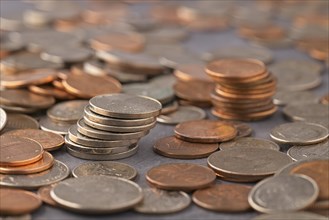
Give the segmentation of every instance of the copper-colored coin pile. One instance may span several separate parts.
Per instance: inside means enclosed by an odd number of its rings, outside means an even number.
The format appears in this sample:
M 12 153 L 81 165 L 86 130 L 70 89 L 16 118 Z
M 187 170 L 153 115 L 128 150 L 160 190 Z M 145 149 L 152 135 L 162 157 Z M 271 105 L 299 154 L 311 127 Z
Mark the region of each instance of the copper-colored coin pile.
M 216 116 L 225 119 L 248 121 L 260 120 L 270 116 L 276 112 L 277 108 L 272 101 L 272 97 L 275 93 L 275 88 L 276 82 L 274 78 L 266 68 L 263 62 L 253 59 L 222 59 L 210 62 L 206 67 L 205 71 L 216 83 L 216 87 L 211 95 L 211 99 L 214 106 L 211 112 Z

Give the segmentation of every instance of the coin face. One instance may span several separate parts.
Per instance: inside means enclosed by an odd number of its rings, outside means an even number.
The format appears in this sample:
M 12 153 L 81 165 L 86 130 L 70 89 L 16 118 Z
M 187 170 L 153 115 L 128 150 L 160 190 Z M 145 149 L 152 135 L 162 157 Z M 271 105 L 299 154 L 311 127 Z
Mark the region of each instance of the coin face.
M 155 214 L 166 214 L 178 212 L 186 208 L 190 205 L 191 201 L 189 195 L 184 192 L 180 191 L 168 191 L 152 188 L 143 189 L 144 200 L 134 208 L 135 211 L 140 213 Z
M 261 148 L 275 150 L 279 151 L 280 149 L 280 147 L 275 143 L 271 141 L 265 139 L 261 139 L 250 137 L 241 137 L 228 142 L 221 143 L 219 147 L 220 147 L 220 150 L 224 150 L 234 148 L 241 148 L 245 147 L 250 148 Z
M 213 211 L 224 212 L 242 212 L 250 210 L 251 208 L 248 202 L 248 195 L 252 187 L 243 185 L 231 184 L 222 184 L 220 185 L 215 185 L 204 189 L 200 189 L 194 192 L 192 198 L 194 203 L 203 208 L 208 209 Z
M 68 131 L 68 130 L 72 124 L 73 123 L 58 122 L 52 121 L 49 117 L 45 116 L 41 117 L 41 118 L 39 122 L 40 124 L 40 128 L 45 131 L 51 132 L 62 135 L 66 135 Z
M 204 119 L 206 116 L 206 114 L 204 110 L 200 108 L 192 106 L 179 106 L 177 110 L 173 112 L 172 113 L 159 115 L 157 118 L 157 121 L 164 124 L 177 124 L 182 122 L 198 120 Z
M 5 111 L 1 108 L 0 109 L 0 131 L 4 128 L 7 122 L 7 115 Z
M 311 219 L 316 220 L 325 220 L 326 218 L 326 217 L 321 215 L 310 212 L 302 211 L 297 211 L 299 212 L 280 213 L 264 214 L 256 216 L 253 220 L 272 220 L 277 219 L 275 220 L 284 219 L 294 219 L 307 220 Z
M 328 137 L 328 129 L 320 125 L 303 122 L 294 122 L 292 123 L 288 123 L 282 124 L 272 129 L 270 135 L 273 140 L 280 143 L 305 145 L 316 143 L 320 142 L 324 140 Z
M 69 210 L 84 213 L 104 214 L 123 211 L 131 208 L 141 202 L 143 198 L 142 189 L 134 182 L 121 178 L 105 176 L 84 176 L 86 177 L 72 178 L 64 181 L 56 185 L 51 192 L 51 197 L 61 206 Z M 98 187 L 94 188 L 96 184 Z
M 235 127 L 231 125 L 224 122 L 219 121 L 203 120 L 184 122 L 177 125 L 174 130 L 176 137 L 180 138 L 180 139 L 192 142 L 207 143 L 213 143 L 227 141 L 233 139 L 237 135 L 237 131 Z
M 292 146 L 287 152 L 287 153 L 293 160 L 298 161 L 306 159 L 326 158 L 329 159 L 329 150 L 328 145 L 329 147 L 329 142 L 327 138 L 325 141 L 319 143 L 308 145 L 301 146 L 299 145 Z
M 306 91 L 277 91 L 273 98 L 274 100 L 273 99 L 274 104 L 283 106 L 288 104 L 290 105 L 305 104 L 309 104 L 309 103 L 313 104 L 318 103 L 319 100 L 317 96 L 314 94 L 310 92 Z
M 251 191 L 248 198 L 249 204 L 255 209 L 260 212 L 267 213 L 287 212 L 291 212 L 301 210 L 311 205 L 316 199 L 319 193 L 318 187 L 315 181 L 307 176 L 301 175 L 281 175 L 268 178 L 256 184 Z
M 72 173 L 74 177 L 88 176 L 95 175 L 100 175 L 118 177 L 130 180 L 132 180 L 137 176 L 137 172 L 135 168 L 127 164 L 123 163 L 109 161 L 105 161 L 103 162 L 90 162 L 82 164 L 78 166 L 72 170 Z
M 215 173 L 210 169 L 206 167 L 194 164 L 182 163 L 169 163 L 167 164 L 163 164 L 152 168 L 148 171 L 146 175 L 146 179 L 150 185 L 155 186 L 160 189 L 171 190 L 175 190 L 190 191 L 198 189 L 204 188 L 213 184 L 216 178 Z
M 55 206 L 57 206 L 55 201 L 51 198 L 50 193 L 50 192 L 53 188 L 56 185 L 48 185 L 46 186 L 40 187 L 37 192 L 37 194 L 40 198 L 42 201 L 48 205 Z
M 88 105 L 88 101 L 82 100 L 74 100 L 72 101 L 68 101 L 59 103 L 55 105 L 51 108 L 47 110 L 47 116 L 53 120 L 57 121 L 68 122 L 75 122 L 82 117 L 84 111 L 84 107 Z
M 307 120 L 308 118 L 317 117 L 324 117 L 328 118 L 329 117 L 328 106 L 321 104 L 301 104 L 297 105 L 289 105 L 282 109 L 285 116 L 294 121 Z
M 18 129 L 25 129 L 29 128 L 34 129 L 38 129 L 39 127 L 39 123 L 33 118 L 27 115 L 22 114 L 18 114 L 10 113 L 11 114 L 7 114 L 7 122 L 5 127 L 3 130 L 3 132 L 5 132 Z

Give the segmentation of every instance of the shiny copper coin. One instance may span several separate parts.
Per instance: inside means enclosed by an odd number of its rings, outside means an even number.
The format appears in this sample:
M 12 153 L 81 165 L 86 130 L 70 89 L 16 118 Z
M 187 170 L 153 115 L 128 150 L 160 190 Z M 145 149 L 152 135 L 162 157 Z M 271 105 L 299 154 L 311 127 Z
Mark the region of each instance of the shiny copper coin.
M 44 186 L 38 189 L 37 194 L 43 202 L 47 204 L 52 206 L 56 206 L 56 202 L 54 201 L 50 195 L 50 191 L 54 188 L 55 185 L 46 185 L 48 186 Z
M 1 131 L 4 133 L 8 131 L 19 129 L 23 129 L 27 128 L 38 129 L 39 127 L 39 123 L 33 118 L 27 115 L 22 114 L 18 114 L 10 113 L 8 114 L 7 115 L 7 122 L 5 128 Z
M 180 98 L 191 101 L 193 101 L 210 102 L 211 98 L 210 97 L 210 93 L 214 90 L 215 86 L 214 83 L 209 82 L 197 81 L 185 81 L 187 82 L 182 81 L 178 81 L 173 87 L 177 96 Z
M 1 215 L 21 215 L 33 212 L 37 209 L 43 204 L 37 195 L 31 192 L 23 190 L 17 189 L 0 188 L 0 211 Z
M 217 87 L 215 91 L 217 92 L 215 93 L 221 96 L 226 98 L 239 99 L 264 99 L 272 97 L 275 93 L 275 92 L 274 88 L 273 90 L 265 91 L 264 93 L 256 94 L 247 94 L 242 92 L 238 93 L 234 93 L 228 92 L 222 90 Z
M 322 104 L 329 105 L 329 94 L 327 94 L 323 96 L 320 101 Z
M 328 170 L 329 166 L 329 160 L 321 160 L 317 161 L 312 161 L 304 163 L 301 164 L 293 168 L 290 173 L 303 174 L 312 178 L 317 184 L 319 188 L 319 199 L 329 199 L 329 174 Z
M 168 136 L 170 137 L 165 137 L 160 139 L 155 143 L 154 148 L 153 148 L 155 152 L 166 157 L 172 158 L 189 159 L 203 158 L 208 156 L 215 151 L 218 150 L 218 143 L 210 144 L 194 143 L 181 140 L 173 136 Z
M 48 169 L 52 166 L 54 162 L 54 158 L 53 157 L 50 153 L 46 152 L 44 152 L 42 158 L 36 162 L 21 166 L 0 166 L 0 173 L 7 174 L 30 174 L 34 173 L 41 172 Z
M 192 199 L 197 205 L 209 210 L 221 212 L 243 212 L 247 211 L 251 209 L 251 207 L 248 202 L 248 195 L 252 187 L 248 186 L 235 184 L 221 184 L 219 185 L 215 185 L 208 188 L 198 190 L 193 193 Z
M 274 25 L 266 25 L 268 26 L 256 27 L 258 28 L 252 27 L 246 27 L 248 26 L 240 27 L 239 30 L 239 34 L 245 37 L 250 38 L 262 38 L 269 39 L 269 38 L 273 39 L 277 39 L 281 38 L 285 36 L 285 31 L 282 27 Z
M 151 185 L 161 189 L 170 190 L 174 190 L 191 191 L 207 187 L 213 184 L 216 178 L 215 172 L 209 168 L 195 164 L 181 163 L 167 163 L 169 164 L 164 164 L 151 168 L 146 174 L 146 179 Z
M 211 111 L 211 113 L 215 116 L 220 118 L 229 120 L 233 120 L 250 121 L 263 119 L 269 117 L 274 114 L 277 110 L 278 109 L 276 106 L 272 106 L 274 107 L 270 109 L 262 112 L 259 112 L 247 114 L 240 113 L 242 114 L 236 114 L 229 112 L 225 112 L 217 108 L 213 108 Z
M 51 96 L 52 96 L 57 99 L 73 99 L 76 97 L 68 93 L 62 89 L 59 89 L 51 85 L 34 85 L 28 87 L 30 91 L 40 95 Z
M 222 121 L 206 120 L 198 120 L 194 121 L 190 121 L 181 123 L 176 126 L 174 130 L 176 137 L 180 138 L 180 139 L 192 142 L 205 143 L 214 143 L 226 141 L 230 140 L 236 137 L 237 133 L 237 129 L 233 125 L 226 123 Z
M 88 99 L 98 95 L 104 94 L 115 93 L 119 93 L 121 90 L 121 86 L 120 82 L 113 78 L 109 76 L 96 76 L 85 74 L 69 74 L 65 80 L 63 80 L 63 85 L 68 92 L 78 97 L 83 98 L 88 98 Z
M 37 142 L 42 146 L 44 150 L 49 151 L 55 150 L 60 148 L 64 143 L 64 139 L 61 135 L 46 131 L 35 129 L 17 129 L 19 130 L 15 130 L 7 132 L 6 135 L 8 134 L 9 135 L 23 137 L 31 139 Z
M 205 73 L 204 69 L 204 65 L 198 64 L 185 64 L 179 66 L 175 69 L 174 74 L 176 77 L 177 78 L 182 81 L 191 81 L 189 80 L 201 81 L 212 82 L 211 78 Z

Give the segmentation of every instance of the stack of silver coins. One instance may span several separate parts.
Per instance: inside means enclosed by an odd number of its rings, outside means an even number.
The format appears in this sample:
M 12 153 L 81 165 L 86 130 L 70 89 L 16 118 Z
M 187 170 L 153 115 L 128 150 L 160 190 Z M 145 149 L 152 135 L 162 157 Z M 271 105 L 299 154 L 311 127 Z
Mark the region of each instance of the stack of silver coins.
M 131 156 L 137 152 L 138 148 L 138 141 L 143 137 L 148 134 L 150 130 L 156 125 L 156 118 L 160 113 L 162 107 L 161 103 L 154 99 L 146 97 L 124 94 L 107 94 L 94 97 L 89 100 L 89 104 L 85 108 L 83 118 L 79 119 L 76 125 L 71 126 L 65 138 L 67 146 L 67 151 L 73 156 L 84 159 L 97 160 L 113 160 L 125 158 Z

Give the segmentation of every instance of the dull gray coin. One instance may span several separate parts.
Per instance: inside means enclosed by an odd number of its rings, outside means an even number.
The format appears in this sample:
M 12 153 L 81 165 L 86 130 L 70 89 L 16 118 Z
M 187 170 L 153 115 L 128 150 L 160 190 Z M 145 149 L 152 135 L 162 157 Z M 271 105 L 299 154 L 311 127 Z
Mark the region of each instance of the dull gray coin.
M 282 124 L 272 129 L 270 133 L 270 137 L 275 141 L 279 143 L 304 145 L 316 143 L 320 142 L 324 140 L 328 137 L 328 129 L 320 125 L 316 124 L 309 123 L 303 122 L 291 122 L 293 123 L 288 123 Z
M 289 105 L 304 104 L 314 104 L 319 102 L 319 98 L 314 94 L 310 92 L 306 91 L 277 91 L 273 98 L 273 103 L 277 105 L 283 106 L 289 104 Z
M 5 111 L 1 108 L 0 109 L 0 131 L 4 128 L 7 122 L 7 115 Z
M 143 201 L 134 208 L 135 211 L 140 213 L 155 214 L 166 214 L 178 212 L 188 207 L 191 203 L 191 199 L 187 193 L 180 191 L 168 191 L 152 188 L 143 189 L 143 194 L 144 196 Z
M 68 129 L 74 124 L 70 123 L 60 122 L 53 121 L 48 117 L 46 116 L 44 116 L 39 119 L 40 127 L 43 130 L 53 132 L 58 134 L 65 135 L 68 133 Z
M 307 120 L 307 118 L 316 117 L 324 117 L 329 118 L 329 115 L 328 106 L 321 104 L 301 104 L 297 105 L 289 105 L 285 107 L 282 111 L 285 116 L 291 120 L 296 121 L 300 121 Z
M 134 182 L 121 178 L 105 176 L 84 176 L 77 178 L 72 178 L 64 181 L 56 185 L 51 192 L 51 197 L 62 207 L 72 211 L 91 214 L 101 214 L 118 212 L 130 209 L 142 201 L 143 197 L 142 189 Z
M 75 122 L 82 117 L 84 111 L 84 107 L 88 105 L 88 101 L 84 100 L 74 100 L 72 101 L 67 101 L 58 103 L 49 109 L 47 111 L 47 116 L 53 120 L 61 122 Z
M 329 117 L 322 117 L 312 116 L 314 117 L 309 117 L 305 118 L 305 122 L 317 124 L 321 125 L 325 127 L 329 130 Z
M 137 175 L 137 170 L 133 167 L 127 164 L 123 163 L 116 162 L 110 161 L 104 161 L 102 162 L 92 162 L 84 163 L 78 166 L 72 170 L 72 172 L 73 176 L 77 178 L 83 176 L 99 175 L 110 176 L 118 177 L 130 180 L 133 180 Z
M 177 111 L 164 115 L 160 115 L 157 117 L 157 121 L 164 124 L 177 124 L 182 122 L 196 120 L 200 120 L 206 118 L 206 114 L 204 110 L 200 108 L 192 106 L 179 106 L 177 110 Z
M 304 209 L 312 204 L 316 200 L 319 193 L 319 189 L 315 181 L 309 177 L 302 175 L 280 175 L 278 176 L 270 177 L 256 184 L 251 191 L 248 197 L 249 204 L 256 210 L 260 212 L 267 213 L 290 212 L 296 211 Z
M 226 142 L 220 143 L 219 148 L 220 146 L 220 150 L 225 150 L 233 148 L 245 148 L 243 147 L 250 148 L 261 148 L 275 150 L 279 151 L 280 149 L 280 147 L 275 143 L 271 141 L 264 139 L 249 137 L 241 137 L 228 142 Z
M 39 123 L 33 118 L 27 115 L 21 114 L 20 114 L 11 113 L 7 114 L 7 121 L 6 125 L 3 130 L 3 132 L 5 132 L 18 129 L 23 129 L 27 128 L 38 129 L 39 127 Z
M 300 212 L 279 213 L 265 214 L 259 215 L 252 219 L 253 220 L 294 220 L 292 219 L 299 220 L 311 220 L 309 219 L 316 220 L 325 220 L 329 219 L 324 216 L 310 212 L 302 211 L 298 211 Z
M 71 47 L 67 48 L 59 47 L 54 47 L 46 49 L 43 53 L 42 51 L 41 55 L 40 55 L 42 59 L 48 61 L 56 63 L 73 63 L 82 62 L 89 58 L 92 54 L 91 50 L 85 48 L 79 47 Z
M 270 66 L 270 70 L 274 71 L 275 72 L 282 72 L 282 74 L 288 75 L 292 72 L 296 72 L 303 73 L 312 74 L 316 75 L 321 73 L 323 69 L 322 65 L 314 61 L 310 60 L 302 60 L 290 59 L 287 59 L 276 62 Z
M 287 153 L 293 160 L 298 161 L 306 159 L 326 158 L 329 159 L 329 142 L 327 138 L 325 141 L 318 143 L 310 145 L 300 146 L 296 145 L 291 147 L 287 152 Z

